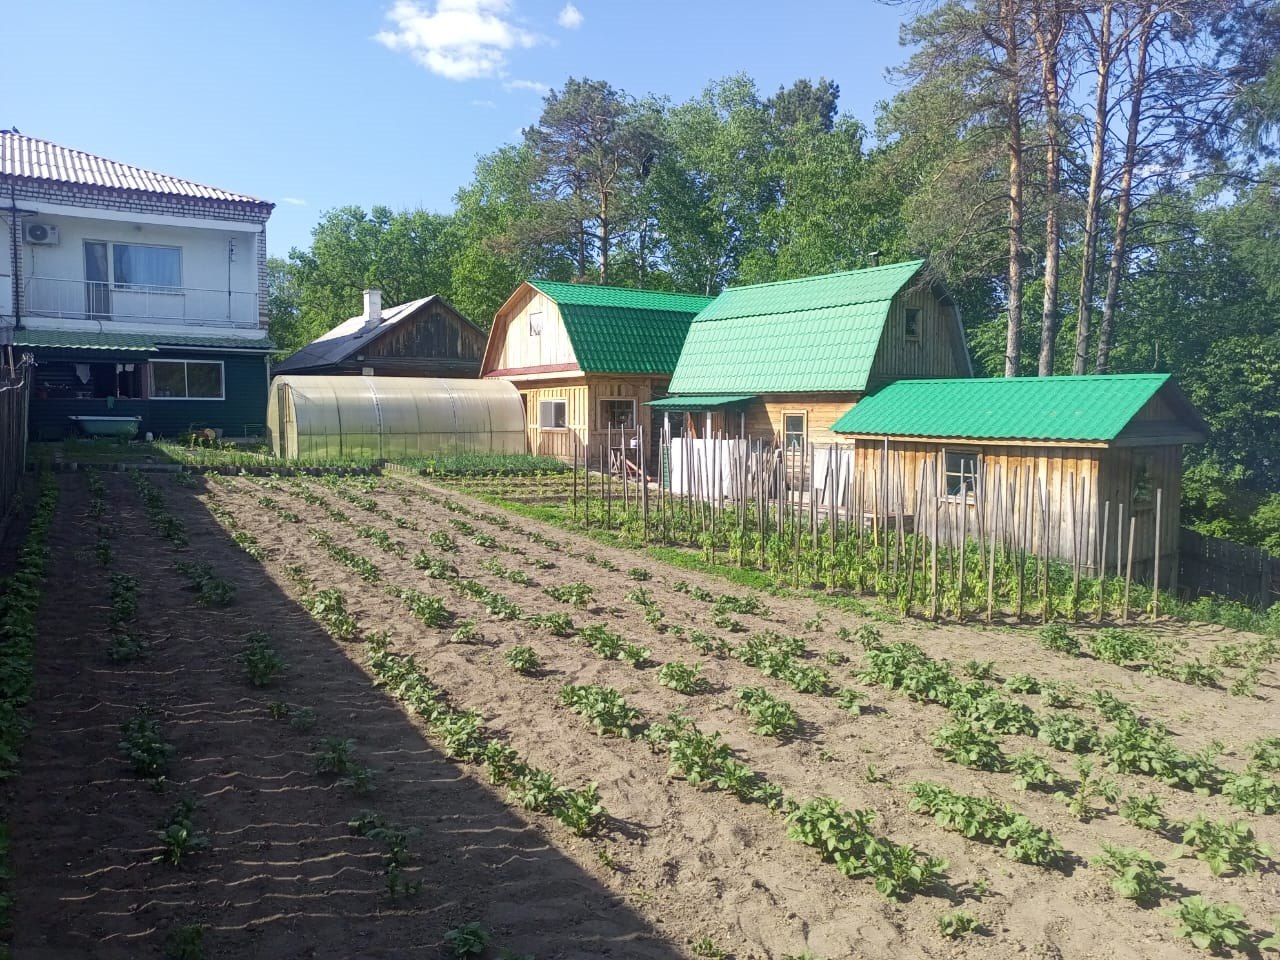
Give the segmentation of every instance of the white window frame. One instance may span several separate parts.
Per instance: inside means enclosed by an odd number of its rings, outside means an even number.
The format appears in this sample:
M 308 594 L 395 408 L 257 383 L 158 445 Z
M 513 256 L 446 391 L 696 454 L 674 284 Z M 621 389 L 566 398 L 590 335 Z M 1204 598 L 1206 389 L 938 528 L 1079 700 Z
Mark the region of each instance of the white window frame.
M 782 430 L 783 450 L 789 452 L 793 449 L 806 449 L 808 436 L 807 411 L 801 410 L 797 411 L 784 411 L 782 415 Z M 800 445 L 794 448 L 788 444 L 789 431 L 787 429 L 787 420 L 793 417 L 800 417 L 802 422 Z
M 607 428 L 620 429 L 611 423 L 611 418 L 608 412 L 610 403 L 626 403 L 630 405 L 630 425 L 621 429 L 635 429 L 637 421 L 636 400 L 632 398 L 620 397 L 609 397 L 600 399 L 601 424 Z
M 981 451 L 976 448 L 949 448 L 945 450 L 944 465 L 944 498 L 952 502 L 976 502 L 976 492 L 978 481 L 977 471 L 981 461 Z M 951 466 L 952 457 L 960 458 L 960 462 L 954 471 Z M 973 470 L 966 470 L 967 461 L 972 463 Z M 956 482 L 954 492 L 952 486 L 953 477 Z
M 85 243 L 104 243 L 107 247 L 107 267 L 110 287 L 114 290 L 123 291 L 180 292 L 183 288 L 183 280 L 184 268 L 182 247 L 170 244 L 142 243 L 127 241 L 99 240 L 86 238 Z M 116 246 L 145 247 L 175 250 L 178 256 L 178 285 L 151 285 L 125 282 L 117 280 L 115 265 L 115 250 Z
M 539 429 L 560 431 L 568 429 L 567 414 L 567 398 L 548 398 L 539 400 L 538 413 L 538 423 Z M 559 406 L 563 411 L 562 419 L 564 424 L 558 426 L 554 425 L 556 418 L 553 412 L 548 419 L 547 411 L 554 411 Z
M 220 360 L 164 358 L 166 359 L 153 359 L 148 362 L 148 399 L 160 401 L 224 401 L 226 397 L 225 368 L 225 363 Z M 193 397 L 186 395 L 189 391 L 187 369 L 188 364 L 198 364 L 217 365 L 219 369 L 220 395 L 216 397 Z M 155 385 L 155 367 L 159 364 L 179 364 L 183 365 L 184 381 L 184 395 L 179 397 L 171 396 L 157 396 Z

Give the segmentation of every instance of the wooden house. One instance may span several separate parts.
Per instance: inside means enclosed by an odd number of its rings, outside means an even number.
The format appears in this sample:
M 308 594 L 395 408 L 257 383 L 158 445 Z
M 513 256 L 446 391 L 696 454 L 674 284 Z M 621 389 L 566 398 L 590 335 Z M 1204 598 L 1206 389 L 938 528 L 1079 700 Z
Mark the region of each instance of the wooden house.
M 272 374 L 466 378 L 477 378 L 487 334 L 461 314 L 443 298 L 434 295 L 382 310 L 380 290 L 364 291 L 364 312 L 343 322 L 272 368 Z
M 642 422 L 654 437 L 650 422 L 641 421 L 645 403 L 665 393 L 692 318 L 711 301 L 710 297 L 604 286 L 532 280 L 522 283 L 497 312 L 483 357 L 481 377 L 512 380 L 524 399 L 530 452 L 568 459 L 587 453 L 594 464 L 609 437 L 633 430 Z
M 1087 573 L 1122 570 L 1128 564 L 1131 543 L 1134 574 L 1149 579 L 1158 556 L 1162 581 L 1176 575 L 1183 445 L 1205 441 L 1205 423 L 1167 373 L 992 379 L 909 380 L 891 384 L 859 402 L 834 424 L 833 433 L 855 446 L 849 478 L 862 487 L 849 496 L 883 517 L 896 517 L 927 532 L 938 517 L 945 536 L 954 542 L 959 529 L 1027 543 L 1037 552 L 1079 562 Z
M 694 319 L 669 385 L 671 395 L 650 405 L 673 415 L 666 418 L 674 435 L 746 437 L 767 440 L 790 449 L 836 441 L 831 424 L 864 395 L 890 382 L 907 378 L 972 377 L 973 371 L 958 310 L 944 287 L 931 278 L 923 260 L 815 277 L 727 289 Z

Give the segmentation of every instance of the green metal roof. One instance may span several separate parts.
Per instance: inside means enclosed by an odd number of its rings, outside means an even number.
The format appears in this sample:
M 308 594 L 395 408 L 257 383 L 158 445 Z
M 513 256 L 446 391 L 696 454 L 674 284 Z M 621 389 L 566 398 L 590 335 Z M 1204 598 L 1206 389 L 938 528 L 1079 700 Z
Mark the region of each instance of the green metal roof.
M 656 400 L 648 401 L 647 405 L 653 408 L 694 412 L 700 412 L 747 402 L 754 399 L 754 395 L 698 395 L 696 396 L 674 396 Z
M 228 337 L 51 330 L 23 328 L 15 333 L 14 345 L 23 347 L 77 350 L 131 351 L 153 353 L 167 347 L 194 347 L 271 351 L 276 347 L 269 338 Z
M 1166 384 L 1177 391 L 1168 374 L 1141 374 L 979 379 L 905 380 L 896 382 L 859 402 L 835 422 L 833 432 L 893 436 L 1093 442 L 1114 441 L 1140 410 Z
M 892 300 L 920 271 L 925 261 L 915 261 L 803 279 L 727 289 L 693 320 L 670 386 L 673 393 L 782 392 L 856 391 L 865 390 Z
M 711 302 L 711 297 L 627 288 L 530 280 L 530 284 L 556 303 L 582 371 L 589 373 L 639 373 L 670 374 L 675 368 L 691 321 L 696 314 Z

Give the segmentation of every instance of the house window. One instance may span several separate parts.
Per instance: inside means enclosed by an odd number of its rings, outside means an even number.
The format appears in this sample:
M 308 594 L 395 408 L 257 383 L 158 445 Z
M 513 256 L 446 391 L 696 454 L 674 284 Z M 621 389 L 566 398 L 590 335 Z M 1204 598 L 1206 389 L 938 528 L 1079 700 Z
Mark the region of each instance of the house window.
M 543 332 L 543 316 L 541 312 L 530 312 L 528 315 L 529 336 L 540 336 Z
M 787 451 L 803 449 L 806 441 L 806 413 L 784 413 L 783 423 L 784 427 L 784 446 Z
M 631 399 L 607 399 L 602 401 L 602 419 L 607 427 L 615 429 L 631 429 L 635 427 L 635 401 Z
M 910 340 L 919 340 L 920 336 L 920 326 L 921 310 L 918 308 L 906 308 L 904 321 L 905 339 Z
M 1135 458 L 1132 497 L 1132 502 L 1134 507 L 1150 506 L 1154 500 L 1153 484 L 1151 473 L 1151 457 L 1140 455 Z
M 950 451 L 946 452 L 946 496 L 959 499 L 962 495 L 967 499 L 972 499 L 976 490 L 977 484 L 978 455 L 976 451 Z
M 181 270 L 181 248 L 175 247 L 120 243 L 112 243 L 112 282 L 116 288 L 141 287 L 161 287 L 178 288 L 182 287 Z
M 539 400 L 539 428 L 544 429 L 567 429 L 567 400 L 561 399 Z
M 224 399 L 224 364 L 219 361 L 153 360 L 149 364 L 151 372 L 151 398 L 156 399 Z

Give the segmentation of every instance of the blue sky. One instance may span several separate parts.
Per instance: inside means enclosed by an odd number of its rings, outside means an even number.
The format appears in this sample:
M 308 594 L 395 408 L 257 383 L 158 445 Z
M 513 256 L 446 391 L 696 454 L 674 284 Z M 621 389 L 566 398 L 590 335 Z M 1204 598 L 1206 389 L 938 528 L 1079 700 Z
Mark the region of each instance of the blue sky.
M 278 205 L 267 228 L 273 255 L 306 244 L 322 211 L 345 204 L 449 210 L 455 191 L 469 180 L 475 157 L 514 140 L 539 114 L 543 92 L 571 76 L 603 79 L 632 95 L 657 94 L 678 102 L 697 94 L 709 81 L 742 71 L 752 76 L 765 94 L 798 78 L 830 77 L 841 86 L 841 111 L 871 124 L 876 103 L 893 93 L 884 71 L 904 59 L 896 40 L 903 9 L 868 0 L 792 0 L 791 4 L 713 0 L 234 0 L 205 2 L 48 0 L 8 5 L 0 70 L 0 125 L 117 160 L 268 199 Z

